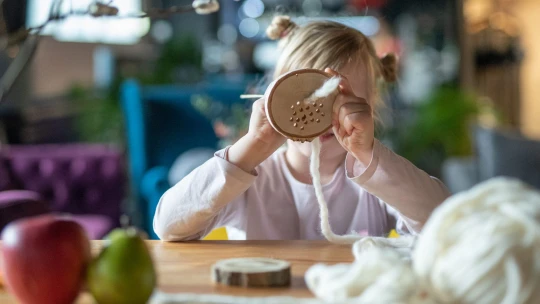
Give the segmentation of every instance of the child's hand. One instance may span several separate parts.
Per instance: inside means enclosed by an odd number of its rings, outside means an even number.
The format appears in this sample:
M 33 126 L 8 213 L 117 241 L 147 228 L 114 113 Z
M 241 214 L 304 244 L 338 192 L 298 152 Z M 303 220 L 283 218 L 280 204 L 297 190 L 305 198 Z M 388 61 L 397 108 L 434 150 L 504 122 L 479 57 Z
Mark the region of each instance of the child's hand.
M 251 172 L 258 165 L 266 159 L 285 143 L 286 138 L 277 132 L 270 124 L 266 115 L 264 104 L 266 99 L 262 98 L 254 102 L 248 130 L 247 134 L 230 147 L 228 154 L 228 160 L 242 169 L 246 172 Z
M 286 138 L 276 131 L 271 125 L 268 119 L 265 108 L 265 97 L 264 97 L 254 102 L 251 115 L 248 134 L 253 138 L 265 144 L 269 147 L 277 149 L 286 142 Z
M 333 108 L 333 127 L 334 133 L 341 145 L 357 159 L 366 165 L 371 161 L 374 139 L 374 122 L 372 114 L 372 108 L 364 98 L 355 96 L 347 78 L 330 69 L 324 71 L 333 75 L 341 77 L 341 82 L 339 86 L 340 93 L 335 100 Z

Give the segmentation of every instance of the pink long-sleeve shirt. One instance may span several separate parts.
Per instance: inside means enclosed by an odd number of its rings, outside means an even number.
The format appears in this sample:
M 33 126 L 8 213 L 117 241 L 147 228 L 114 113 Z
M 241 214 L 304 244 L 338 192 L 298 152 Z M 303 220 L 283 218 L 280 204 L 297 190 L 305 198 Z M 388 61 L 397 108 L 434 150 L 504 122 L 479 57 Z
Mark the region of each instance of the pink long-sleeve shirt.
M 285 149 L 280 149 L 251 172 L 246 172 L 226 160 L 228 148 L 216 152 L 214 157 L 196 169 L 165 193 L 158 204 L 153 223 L 155 232 L 162 240 L 173 241 L 200 239 L 215 228 L 227 226 L 230 239 L 274 240 L 279 239 L 324 239 L 320 230 L 319 209 L 313 186 L 299 182 L 292 175 L 285 161 Z M 323 192 L 328 204 L 331 226 L 336 234 L 365 233 L 374 236 L 384 236 L 394 228 L 403 233 L 418 233 L 433 209 L 449 196 L 448 189 L 437 179 L 430 176 L 390 150 L 376 139 L 371 163 L 366 168 L 348 153 L 344 164 L 335 173 L 332 180 L 323 186 Z

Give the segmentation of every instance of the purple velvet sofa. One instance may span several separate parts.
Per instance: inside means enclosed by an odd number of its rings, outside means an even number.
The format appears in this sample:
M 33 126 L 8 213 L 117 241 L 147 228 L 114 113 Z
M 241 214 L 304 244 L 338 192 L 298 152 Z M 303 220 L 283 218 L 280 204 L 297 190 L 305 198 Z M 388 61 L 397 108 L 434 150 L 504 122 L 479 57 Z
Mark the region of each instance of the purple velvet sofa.
M 10 221 L 24 217 L 51 212 L 69 214 L 87 230 L 90 239 L 99 239 L 112 229 L 119 226 L 119 221 L 122 211 L 122 202 L 125 198 L 126 188 L 126 177 L 124 160 L 122 152 L 112 147 L 103 145 L 70 144 L 64 145 L 10 146 L 0 147 L 0 214 L 0 230 Z

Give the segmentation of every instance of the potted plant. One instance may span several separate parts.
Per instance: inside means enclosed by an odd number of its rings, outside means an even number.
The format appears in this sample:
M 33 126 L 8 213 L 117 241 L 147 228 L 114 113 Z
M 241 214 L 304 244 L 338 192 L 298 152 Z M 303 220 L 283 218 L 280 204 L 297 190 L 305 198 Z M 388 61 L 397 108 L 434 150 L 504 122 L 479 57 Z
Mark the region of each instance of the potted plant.
M 496 122 L 501 121 L 500 115 L 494 111 L 492 106 L 473 95 L 454 86 L 444 85 L 436 89 L 427 100 L 414 108 L 414 116 L 410 123 L 391 130 L 397 153 L 408 159 L 422 169 L 434 176 L 440 177 L 443 163 L 448 161 L 461 162 L 466 161 L 474 154 L 470 128 L 472 122 L 478 122 L 479 118 L 492 120 Z

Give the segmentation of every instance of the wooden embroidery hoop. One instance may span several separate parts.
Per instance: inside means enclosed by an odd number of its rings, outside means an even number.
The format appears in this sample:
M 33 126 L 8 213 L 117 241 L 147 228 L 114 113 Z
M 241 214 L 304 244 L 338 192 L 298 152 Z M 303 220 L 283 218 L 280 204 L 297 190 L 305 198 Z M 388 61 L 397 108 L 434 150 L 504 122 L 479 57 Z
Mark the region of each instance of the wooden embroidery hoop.
M 256 97 L 254 98 L 265 97 L 265 110 L 269 121 L 275 130 L 284 136 L 294 141 L 309 142 L 328 131 L 332 126 L 332 109 L 335 98 L 338 92 L 333 93 L 326 97 L 317 99 L 316 102 L 312 102 L 306 103 L 305 100 L 309 97 L 327 81 L 333 76 L 318 69 L 299 69 L 287 73 L 281 76 L 276 80 L 270 84 L 263 96 L 259 95 L 244 95 L 244 98 Z

